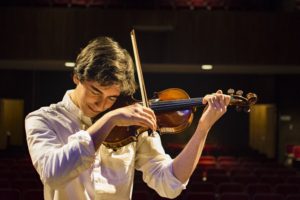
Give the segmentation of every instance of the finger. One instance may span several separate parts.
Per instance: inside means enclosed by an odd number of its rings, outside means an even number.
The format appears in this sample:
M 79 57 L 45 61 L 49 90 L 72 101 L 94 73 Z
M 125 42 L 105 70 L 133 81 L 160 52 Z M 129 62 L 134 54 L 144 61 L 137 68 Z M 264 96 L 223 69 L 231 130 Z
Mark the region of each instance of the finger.
M 208 103 L 207 96 L 209 95 L 207 95 L 203 98 L 202 99 L 202 104 L 204 104 L 204 105 Z
M 214 96 L 210 95 L 207 100 L 209 105 L 209 106 L 213 106 L 214 108 Z
M 137 120 L 139 124 L 137 124 L 147 128 L 151 129 L 155 131 L 157 129 L 156 122 L 152 120 L 145 116 L 139 115 L 141 116 L 135 116 L 137 117 L 136 120 Z
M 208 94 L 206 95 L 205 96 L 202 100 L 203 105 L 204 104 L 206 104 L 212 101 L 210 99 L 212 98 L 212 94 Z
M 224 100 L 225 102 L 225 97 L 222 93 L 218 92 L 220 93 L 216 93 L 211 97 L 210 101 L 211 99 L 210 103 L 212 107 L 216 110 L 220 110 L 222 112 L 226 110 L 226 106 Z
M 207 97 L 207 107 L 212 107 L 213 109 L 217 109 L 215 104 L 214 101 L 214 96 L 210 95 Z
M 135 120 L 141 121 L 139 122 L 143 124 L 143 126 L 153 129 L 151 130 L 156 130 L 157 125 L 156 124 L 156 117 L 153 111 L 149 108 L 140 105 L 136 105 L 138 106 L 135 106 L 134 111 Z
M 216 93 L 219 94 L 223 94 L 222 90 L 219 89 L 219 91 L 218 89 Z
M 141 116 L 145 118 L 146 122 L 150 125 L 149 128 L 153 129 L 151 130 L 156 130 L 157 126 L 156 118 L 154 114 L 154 116 L 150 113 L 154 113 L 153 112 L 147 113 L 150 111 L 141 113 Z
M 224 100 L 226 105 L 229 105 L 232 97 L 230 95 L 226 95 L 224 96 L 225 100 Z
M 151 108 L 145 107 L 143 107 L 144 110 L 142 111 L 146 112 L 151 115 L 154 120 L 155 122 L 156 120 L 156 116 L 154 112 Z
M 231 98 L 231 96 L 227 95 L 222 95 L 220 99 L 220 103 L 222 107 L 222 111 L 225 111 L 226 113 L 227 109 L 228 104 L 229 105 Z
M 220 103 L 220 111 L 223 112 L 227 110 L 227 106 L 226 106 L 224 101 L 224 97 L 222 94 L 222 98 L 221 96 L 219 103 Z
M 140 120 L 134 125 L 144 127 L 148 129 L 150 129 L 155 131 L 156 129 L 149 123 L 145 121 L 141 120 Z
M 222 108 L 225 108 L 226 107 L 225 102 L 225 97 L 223 94 L 220 98 L 220 104 Z
M 156 121 L 157 122 L 156 116 L 153 110 L 150 108 L 143 106 L 142 107 L 142 113 L 140 114 L 144 115 L 144 116 L 152 121 L 152 124 L 154 124 L 154 129 L 156 129 L 157 125 Z
M 220 98 L 220 95 L 215 95 L 213 99 L 214 108 L 217 109 L 221 109 L 222 107 L 220 100 L 221 96 Z

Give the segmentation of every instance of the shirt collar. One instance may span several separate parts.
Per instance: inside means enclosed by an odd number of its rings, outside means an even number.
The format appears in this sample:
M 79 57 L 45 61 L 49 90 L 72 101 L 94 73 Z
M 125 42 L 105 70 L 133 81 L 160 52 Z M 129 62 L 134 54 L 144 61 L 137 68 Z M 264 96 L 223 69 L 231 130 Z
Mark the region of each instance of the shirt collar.
M 88 126 L 91 126 L 92 124 L 92 119 L 89 117 L 85 116 L 81 110 L 76 106 L 70 97 L 70 94 L 75 90 L 68 90 L 65 94 L 63 98 L 62 102 L 68 111 L 72 113 L 78 117 L 81 123 L 83 123 Z

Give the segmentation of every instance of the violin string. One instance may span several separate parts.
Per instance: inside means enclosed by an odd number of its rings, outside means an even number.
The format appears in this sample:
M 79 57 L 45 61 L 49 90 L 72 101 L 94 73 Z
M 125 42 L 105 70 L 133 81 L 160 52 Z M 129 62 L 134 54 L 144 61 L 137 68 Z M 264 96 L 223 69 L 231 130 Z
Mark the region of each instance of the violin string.
M 189 99 L 184 99 L 174 100 L 170 100 L 162 101 L 152 102 L 152 104 L 161 105 L 165 104 L 168 105 L 171 103 L 172 104 L 176 104 L 176 103 L 180 104 L 185 103 L 195 102 L 198 103 L 202 103 L 202 98 L 193 98 Z
M 186 108 L 199 105 L 202 105 L 202 98 L 194 98 L 190 99 L 174 100 L 164 101 L 154 102 L 151 104 L 151 108 L 156 111 L 167 110 L 171 110 L 181 108 Z

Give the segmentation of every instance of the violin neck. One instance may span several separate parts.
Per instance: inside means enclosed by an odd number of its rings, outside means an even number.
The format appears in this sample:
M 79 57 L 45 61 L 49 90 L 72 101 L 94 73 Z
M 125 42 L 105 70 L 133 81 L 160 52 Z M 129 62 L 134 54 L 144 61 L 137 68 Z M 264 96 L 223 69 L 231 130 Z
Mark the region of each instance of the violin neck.
M 154 110 L 155 111 L 171 111 L 185 109 L 190 109 L 194 107 L 203 106 L 202 99 L 204 98 L 200 97 L 198 98 L 194 98 L 178 100 L 174 100 L 158 101 L 154 101 L 150 103 L 150 108 Z

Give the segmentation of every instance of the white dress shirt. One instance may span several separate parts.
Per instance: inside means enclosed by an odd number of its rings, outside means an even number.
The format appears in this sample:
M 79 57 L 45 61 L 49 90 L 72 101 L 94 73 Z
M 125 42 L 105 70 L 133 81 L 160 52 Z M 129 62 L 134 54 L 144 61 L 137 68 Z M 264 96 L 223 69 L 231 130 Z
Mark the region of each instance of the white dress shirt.
M 28 146 L 33 164 L 39 174 L 44 186 L 44 196 L 45 200 L 106 200 L 110 199 L 127 200 L 131 199 L 135 169 L 139 170 L 143 172 L 143 179 L 147 185 L 158 192 L 161 196 L 166 197 L 173 198 L 179 195 L 186 185 L 181 183 L 172 173 L 172 160 L 169 155 L 164 152 L 159 135 L 155 132 L 153 136 L 148 136 L 147 132 L 140 135 L 137 142 L 133 142 L 115 151 L 102 145 L 96 152 L 89 134 L 83 130 L 92 124 L 91 119 L 83 115 L 76 105 L 72 101 L 69 96 L 71 91 L 67 91 L 62 101 L 56 104 L 53 104 L 48 107 L 43 107 L 27 115 L 25 120 L 25 124 Z

